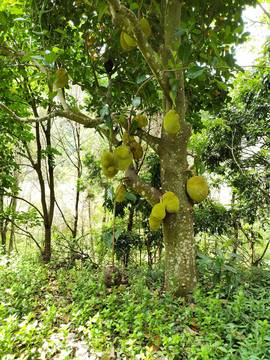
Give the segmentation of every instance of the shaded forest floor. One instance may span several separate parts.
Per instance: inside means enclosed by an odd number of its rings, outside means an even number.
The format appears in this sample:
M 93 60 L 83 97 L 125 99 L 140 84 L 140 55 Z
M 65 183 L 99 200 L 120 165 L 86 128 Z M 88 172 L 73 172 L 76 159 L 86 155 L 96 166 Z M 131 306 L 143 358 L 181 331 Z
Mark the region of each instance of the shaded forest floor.
M 101 271 L 93 270 L 85 264 L 69 269 L 42 265 L 30 258 L 25 259 L 2 257 L 0 263 L 0 358 L 4 360 L 17 359 L 166 359 L 270 359 L 270 269 L 256 269 L 252 271 L 236 271 L 230 278 L 221 276 L 213 287 L 213 277 L 204 275 L 204 279 L 197 290 L 192 301 L 186 303 L 168 294 L 163 293 L 161 285 L 162 274 L 161 270 L 132 269 L 129 274 L 130 284 L 107 290 L 103 284 Z

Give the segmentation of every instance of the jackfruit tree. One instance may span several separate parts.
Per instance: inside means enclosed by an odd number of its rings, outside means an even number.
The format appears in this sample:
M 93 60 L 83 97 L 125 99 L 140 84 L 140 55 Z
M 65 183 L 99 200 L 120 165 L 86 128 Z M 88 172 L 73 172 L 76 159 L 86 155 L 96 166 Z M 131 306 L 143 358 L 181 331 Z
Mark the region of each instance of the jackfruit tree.
M 101 157 L 102 171 L 109 179 L 118 176 L 123 178 L 124 185 L 145 198 L 153 207 L 149 222 L 153 232 L 162 226 L 165 249 L 165 287 L 180 296 L 185 296 L 192 292 L 196 284 L 195 247 L 193 225 L 193 205 L 208 196 L 208 186 L 202 174 L 195 173 L 192 164 L 188 162 L 188 145 L 192 131 L 199 131 L 202 125 L 200 111 L 218 112 L 226 98 L 230 80 L 237 66 L 234 57 L 234 46 L 244 41 L 247 36 L 243 31 L 242 11 L 246 5 L 253 5 L 257 2 L 253 0 L 200 1 L 194 0 L 187 2 L 181 0 L 141 1 L 98 0 L 52 1 L 33 0 L 25 3 L 31 6 L 31 12 L 28 8 L 28 23 L 17 26 L 27 26 L 38 45 L 35 53 L 24 44 L 23 49 L 11 49 L 6 36 L 4 42 L 6 54 L 30 63 L 46 75 L 50 96 L 50 101 L 57 94 L 60 102 L 51 101 L 54 110 L 42 119 L 27 119 L 34 122 L 58 116 L 65 117 L 89 127 L 95 128 L 103 137 L 108 139 L 108 149 Z M 160 157 L 161 188 L 156 188 L 141 180 L 137 171 L 136 162 L 143 157 L 145 143 Z M 77 108 L 65 91 L 71 78 L 74 85 L 78 84 L 88 96 L 83 111 Z M 5 103 L 0 106 L 5 111 L 9 111 Z M 10 112 L 17 120 L 24 120 Z M 36 56 L 42 47 L 42 56 Z

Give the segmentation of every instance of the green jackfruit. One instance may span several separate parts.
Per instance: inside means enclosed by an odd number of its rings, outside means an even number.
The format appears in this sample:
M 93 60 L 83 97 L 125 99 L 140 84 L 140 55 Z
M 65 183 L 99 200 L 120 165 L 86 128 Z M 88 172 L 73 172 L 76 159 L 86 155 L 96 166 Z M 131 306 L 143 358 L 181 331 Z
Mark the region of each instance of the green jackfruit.
M 62 68 L 59 68 L 56 72 L 56 79 L 54 83 L 54 87 L 57 88 L 57 89 L 66 87 L 68 84 L 68 74 L 66 70 Z
M 187 192 L 190 197 L 194 202 L 198 203 L 202 201 L 207 197 L 209 192 L 209 188 L 206 179 L 202 176 L 194 176 L 187 180 Z
M 149 220 L 149 226 L 151 231 L 156 231 L 158 230 L 160 226 L 162 221 L 160 220 L 158 220 L 150 215 Z
M 163 126 L 166 132 L 171 135 L 174 135 L 178 133 L 180 129 L 180 120 L 179 116 L 175 110 L 171 109 L 166 114 L 163 120 Z
M 133 46 L 129 46 L 126 41 L 125 38 L 124 34 L 126 34 L 122 31 L 120 35 L 120 44 L 123 49 L 123 50 L 128 51 L 132 50 L 133 48 Z
M 136 115 L 133 120 L 135 120 L 137 123 L 139 128 L 142 128 L 147 126 L 148 125 L 148 121 L 145 115 L 144 115 L 138 114 L 140 115 Z
M 117 164 L 118 169 L 121 170 L 126 170 L 132 162 L 132 154 L 128 146 L 124 145 L 121 145 L 114 150 L 114 154 Z
M 117 162 L 115 157 L 114 154 L 108 151 L 104 151 L 101 157 L 101 162 L 102 168 L 104 175 L 110 178 L 114 177 L 116 175 L 118 171 Z
M 108 151 L 104 151 L 101 157 L 101 163 L 102 167 L 107 167 L 111 166 L 111 164 L 115 163 L 115 158 L 113 153 Z
M 160 220 L 160 221 L 164 219 L 166 215 L 165 207 L 163 203 L 160 202 L 160 203 L 155 204 L 152 209 L 151 213 L 151 217 L 155 218 L 156 220 Z
M 139 143 L 134 140 L 129 143 L 130 149 L 133 155 L 133 158 L 136 160 L 138 160 L 142 158 L 143 156 L 143 149 L 140 143 Z
M 124 132 L 122 138 L 123 143 L 126 145 L 130 144 L 131 142 L 135 141 L 134 137 L 129 135 L 127 132 Z
M 164 204 L 165 208 L 168 213 L 177 213 L 179 210 L 179 200 L 177 196 L 172 192 L 165 192 L 165 193 L 162 197 L 162 203 Z
M 131 48 L 135 47 L 137 44 L 136 40 L 131 36 L 125 32 L 123 32 L 123 38 L 126 44 Z
M 151 36 L 152 32 L 150 25 L 147 19 L 145 18 L 141 18 L 139 22 L 140 24 L 140 26 L 146 38 L 149 38 L 147 37 Z
M 123 202 L 125 199 L 126 188 L 125 187 L 123 184 L 120 184 L 117 188 L 115 194 L 115 201 L 118 202 Z
M 113 166 L 112 166 L 105 168 L 106 167 L 102 167 L 103 172 L 106 177 L 110 178 L 114 177 L 117 173 L 118 172 L 118 168 Z

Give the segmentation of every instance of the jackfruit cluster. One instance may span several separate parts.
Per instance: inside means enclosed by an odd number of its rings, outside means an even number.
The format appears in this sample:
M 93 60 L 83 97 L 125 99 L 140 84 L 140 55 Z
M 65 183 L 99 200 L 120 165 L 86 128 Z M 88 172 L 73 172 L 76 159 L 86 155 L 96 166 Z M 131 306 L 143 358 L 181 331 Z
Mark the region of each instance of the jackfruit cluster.
M 122 184 L 120 184 L 117 188 L 115 192 L 115 201 L 120 203 L 124 201 L 125 199 L 126 189 L 124 185 Z
M 166 217 L 166 213 L 177 213 L 179 210 L 179 200 L 177 196 L 172 192 L 165 192 L 162 197 L 160 202 L 157 204 L 153 206 L 149 219 L 149 226 L 151 231 L 157 231 L 159 228 L 161 224 L 163 219 Z
M 125 145 L 119 145 L 114 151 L 114 152 L 105 151 L 102 155 L 101 160 L 101 164 L 104 175 L 108 177 L 109 178 L 111 178 L 115 176 L 119 170 L 126 170 L 132 162 L 133 160 L 132 153 L 129 147 Z
M 209 192 L 209 188 L 206 179 L 202 176 L 194 176 L 188 179 L 186 188 L 189 196 L 193 201 L 197 203 L 201 202 L 208 196 Z
M 170 109 L 166 114 L 163 120 L 163 126 L 166 132 L 170 135 L 174 135 L 178 133 L 180 129 L 180 118 L 177 112 L 173 109 Z

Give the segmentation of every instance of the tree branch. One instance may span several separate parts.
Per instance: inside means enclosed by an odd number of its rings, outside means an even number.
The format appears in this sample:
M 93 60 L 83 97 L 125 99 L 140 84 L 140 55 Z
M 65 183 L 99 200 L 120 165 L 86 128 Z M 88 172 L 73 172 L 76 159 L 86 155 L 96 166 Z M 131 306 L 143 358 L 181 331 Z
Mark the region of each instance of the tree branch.
M 11 117 L 17 121 L 24 123 L 33 123 L 42 122 L 53 118 L 58 117 L 66 118 L 81 124 L 89 128 L 95 127 L 101 124 L 101 122 L 99 118 L 93 119 L 95 118 L 91 118 L 84 114 L 80 112 L 74 112 L 70 110 L 56 110 L 43 117 L 27 118 L 23 118 L 19 116 L 12 110 L 0 101 L 0 109 L 1 109 L 8 113 Z
M 21 197 L 8 193 L 6 193 L 5 196 L 10 197 L 15 199 L 20 200 L 25 202 L 36 210 L 43 220 L 43 216 L 44 217 L 42 213 L 34 204 L 27 200 Z
M 266 16 L 270 19 L 270 14 L 263 6 L 260 2 L 261 1 L 257 1 L 258 6 L 260 7 Z
M 68 225 L 68 221 L 67 221 L 65 216 L 60 206 L 59 205 L 58 201 L 55 199 L 55 202 L 58 209 L 61 215 L 64 222 L 67 227 L 71 232 L 72 234 L 73 230 L 69 224 Z
M 137 129 L 137 133 L 139 137 L 145 141 L 157 154 L 159 150 L 159 146 L 161 142 L 159 138 L 154 136 L 143 130 L 139 129 Z
M 160 201 L 160 198 L 162 194 L 159 190 L 144 182 L 140 179 L 135 170 L 134 167 L 129 167 L 126 172 L 124 180 L 123 180 L 126 186 L 132 189 L 137 193 L 146 199 L 152 206 Z
M 264 250 L 262 254 L 258 259 L 254 261 L 253 265 L 256 266 L 258 266 L 260 262 L 261 262 L 265 255 L 267 251 L 270 244 L 270 240 L 269 240 L 266 245 Z
M 24 233 L 33 240 L 40 251 L 41 253 L 42 251 L 42 249 L 40 245 L 34 237 L 30 232 L 21 227 L 17 224 L 11 219 L 9 219 L 9 222 L 13 224 L 13 225 Z

